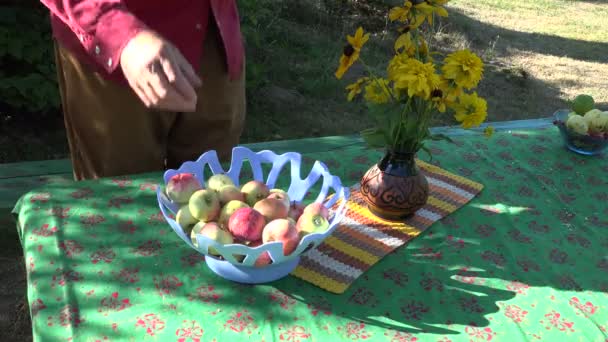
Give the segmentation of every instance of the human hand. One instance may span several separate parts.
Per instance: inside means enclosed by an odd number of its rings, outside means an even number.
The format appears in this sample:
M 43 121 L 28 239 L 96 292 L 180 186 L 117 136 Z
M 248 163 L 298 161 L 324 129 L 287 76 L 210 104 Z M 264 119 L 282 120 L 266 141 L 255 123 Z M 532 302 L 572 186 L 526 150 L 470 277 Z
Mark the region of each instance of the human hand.
M 176 47 L 151 30 L 144 30 L 129 41 L 121 53 L 120 64 L 123 72 L 130 86 L 147 107 L 170 111 L 191 112 L 195 110 L 197 101 L 197 96 L 194 88 L 199 87 L 202 82 L 192 67 L 183 56 Z

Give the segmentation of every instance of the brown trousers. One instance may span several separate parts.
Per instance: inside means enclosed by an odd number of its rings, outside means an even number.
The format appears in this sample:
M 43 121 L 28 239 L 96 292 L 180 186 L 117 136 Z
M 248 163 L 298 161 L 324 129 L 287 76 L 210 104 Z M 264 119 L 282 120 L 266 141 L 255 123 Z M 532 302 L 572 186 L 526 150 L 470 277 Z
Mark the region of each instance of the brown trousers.
M 210 19 L 208 35 L 205 40 L 200 73 L 203 85 L 198 91 L 198 101 L 196 111 L 191 113 L 175 113 L 148 109 L 129 87 L 106 80 L 96 73 L 91 71 L 60 45 L 55 45 L 58 80 L 64 115 L 64 119 L 75 179 L 80 180 L 164 170 L 168 168 L 177 168 L 185 161 L 195 160 L 207 150 L 216 150 L 223 162 L 229 160 L 232 148 L 237 145 L 244 126 L 246 108 L 244 71 L 240 80 L 234 81 L 229 80 L 223 47 L 217 28 Z

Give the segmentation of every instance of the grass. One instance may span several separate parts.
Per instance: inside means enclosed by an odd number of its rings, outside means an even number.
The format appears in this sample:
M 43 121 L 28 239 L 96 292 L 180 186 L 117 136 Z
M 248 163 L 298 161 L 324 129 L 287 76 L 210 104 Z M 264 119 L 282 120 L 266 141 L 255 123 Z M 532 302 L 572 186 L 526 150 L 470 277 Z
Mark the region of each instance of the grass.
M 250 142 L 357 133 L 368 125 L 369 120 L 361 103 L 346 102 L 344 86 L 362 74 L 362 68 L 357 66 L 340 82 L 333 75 L 347 34 L 351 34 L 360 24 L 373 34 L 363 54 L 367 64 L 377 71 L 383 71 L 391 53 L 392 37 L 387 25 L 386 14 L 391 5 L 400 1 L 325 1 L 264 0 L 255 2 L 242 0 L 243 28 L 247 41 L 248 75 L 248 121 L 242 142 Z M 530 2 L 491 0 L 470 1 L 452 0 L 448 7 L 451 16 L 440 23 L 432 43 L 442 51 L 468 47 L 483 57 L 487 68 L 478 92 L 488 100 L 489 121 L 497 121 L 544 117 L 566 105 L 566 101 L 581 93 L 592 94 L 602 109 L 608 102 L 608 31 L 602 29 L 608 10 L 608 5 L 601 1 L 546 0 Z M 60 114 L 38 122 L 30 120 L 6 121 L 3 128 L 0 162 L 62 158 L 68 156 Z M 436 125 L 453 123 L 447 117 Z
M 608 5 L 601 2 L 550 0 L 527 2 L 488 0 L 475 1 L 453 0 L 449 4 L 450 18 L 442 21 L 433 42 L 437 48 L 446 51 L 467 47 L 482 56 L 486 65 L 485 77 L 479 88 L 479 93 L 489 101 L 489 121 L 515 120 L 550 116 L 554 110 L 566 106 L 566 101 L 581 93 L 593 95 L 600 108 L 606 108 L 608 100 L 608 80 L 601 75 L 608 75 L 608 32 L 602 29 L 604 17 L 608 14 Z M 349 134 L 366 127 L 368 121 L 361 103 L 347 103 L 343 90 L 345 83 L 335 80 L 333 75 L 345 35 L 354 31 L 355 26 L 362 25 L 373 33 L 373 43 L 366 46 L 363 56 L 377 70 L 384 68 L 391 51 L 391 36 L 387 34 L 384 17 L 389 6 L 376 3 L 374 8 L 379 16 L 367 17 L 351 7 L 347 16 L 329 23 L 321 19 L 323 11 L 306 12 L 307 22 L 298 21 L 298 9 L 287 10 L 275 24 L 287 30 L 265 31 L 266 39 L 283 42 L 268 51 L 255 51 L 261 55 L 270 53 L 275 61 L 288 61 L 274 64 L 265 75 L 264 83 L 291 91 L 297 95 L 298 101 L 277 101 L 264 96 L 266 88 L 250 89 L 250 124 L 244 138 L 248 140 L 265 140 L 322 135 Z M 358 68 L 349 79 L 354 79 L 361 72 Z M 452 120 L 443 120 L 435 124 L 451 124 Z M 257 55 L 253 54 L 254 64 Z M 288 116 L 283 113 L 294 113 Z

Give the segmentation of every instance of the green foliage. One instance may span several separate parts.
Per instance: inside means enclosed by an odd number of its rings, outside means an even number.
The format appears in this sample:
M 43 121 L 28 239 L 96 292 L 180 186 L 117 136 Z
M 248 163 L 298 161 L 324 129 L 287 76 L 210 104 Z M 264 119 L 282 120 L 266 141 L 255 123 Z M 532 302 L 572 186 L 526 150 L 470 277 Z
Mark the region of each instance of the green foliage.
M 54 63 L 52 39 L 47 12 L 30 4 L 28 7 L 16 6 L 4 6 L 0 8 L 0 46 L 5 47 L 0 50 L 0 63 L 3 67 L 0 71 L 0 101 L 4 106 L 8 106 L 16 112 L 46 112 L 57 110 L 60 102 L 58 93 Z
M 277 0 L 238 0 L 239 11 L 241 18 L 241 28 L 244 38 L 247 50 L 247 90 L 257 89 L 265 85 L 268 82 L 266 77 L 269 60 L 268 48 L 270 44 L 266 33 L 274 23 L 285 1 Z

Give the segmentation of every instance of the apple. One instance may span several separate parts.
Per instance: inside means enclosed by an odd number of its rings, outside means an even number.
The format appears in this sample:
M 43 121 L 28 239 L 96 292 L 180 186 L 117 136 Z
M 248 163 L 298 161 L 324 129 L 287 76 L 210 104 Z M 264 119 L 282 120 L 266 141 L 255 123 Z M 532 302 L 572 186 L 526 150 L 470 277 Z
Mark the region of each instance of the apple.
M 229 219 L 235 211 L 241 208 L 248 208 L 249 205 L 239 200 L 232 200 L 227 203 L 221 208 L 220 215 L 218 220 L 218 224 L 222 227 L 227 227 Z
M 188 202 L 192 194 L 198 190 L 202 189 L 202 185 L 194 175 L 189 173 L 180 173 L 171 177 L 167 184 L 166 189 L 166 193 L 169 198 L 174 202 L 178 203 L 183 204 Z
M 284 191 L 280 189 L 273 189 L 269 191 L 271 192 L 267 198 L 274 198 L 280 200 L 284 203 L 285 207 L 289 209 L 290 207 L 290 199 L 288 194 Z
M 245 194 L 246 203 L 252 207 L 259 201 L 269 196 L 269 191 L 268 187 L 264 182 L 253 180 L 248 182 L 241 187 L 241 191 Z
M 245 197 L 243 193 L 234 185 L 226 185 L 222 187 L 221 187 L 219 191 L 218 190 L 218 195 L 221 205 L 223 205 L 231 201 L 232 200 L 245 201 Z
M 298 246 L 300 239 L 296 226 L 287 219 L 275 219 L 266 225 L 263 230 L 262 239 L 263 243 L 267 243 L 277 241 L 283 242 L 283 252 L 285 256 L 290 255 Z
M 263 215 L 250 207 L 238 208 L 230 217 L 228 221 L 228 229 L 236 239 L 247 241 L 253 241 L 258 240 L 262 237 L 262 233 L 266 222 Z
M 198 222 L 194 227 L 191 233 L 191 239 L 193 244 L 198 248 L 198 242 L 196 238 L 196 234 L 199 234 L 211 239 L 223 245 L 228 244 L 232 244 L 234 241 L 233 236 L 228 232 L 220 228 L 218 224 L 214 222 L 210 222 L 206 223 L 202 222 Z M 209 254 L 218 256 L 221 254 L 214 248 L 209 246 L 208 251 Z
M 296 227 L 300 236 L 301 237 L 313 233 L 322 233 L 326 231 L 329 227 L 329 223 L 327 219 L 323 216 L 319 214 L 313 214 L 309 212 L 301 215 L 296 224 Z
M 289 217 L 296 221 L 297 221 L 302 214 L 304 210 L 305 206 L 303 204 L 293 201 L 290 206 L 288 214 Z
M 227 185 L 230 185 L 235 186 L 234 182 L 233 181 L 228 175 L 224 174 L 214 174 L 207 180 L 206 184 L 206 188 L 219 192 L 219 190 L 223 187 Z
M 317 202 L 313 202 L 306 206 L 303 211 L 302 215 L 307 214 L 318 214 L 326 218 L 327 220 L 329 217 L 329 210 L 321 203 Z
M 288 213 L 288 209 L 281 200 L 274 198 L 265 198 L 254 204 L 253 208 L 260 213 L 265 217 L 267 223 L 275 219 L 287 218 Z
M 185 205 L 181 206 L 176 215 L 176 221 L 184 230 L 189 229 L 190 229 L 192 225 L 196 224 L 198 221 L 197 219 L 193 217 L 191 213 L 190 214 L 189 206 L 185 204 Z
M 259 255 L 254 264 L 255 267 L 263 267 L 268 265 L 272 263 L 272 260 L 269 253 L 268 252 L 264 252 Z M 253 242 L 248 245 L 253 248 L 263 245 L 263 241 L 261 240 L 257 240 Z
M 217 195 L 215 191 L 208 189 L 202 189 L 195 192 L 191 197 L 188 205 L 190 212 L 194 218 L 198 219 L 196 220 L 207 222 L 215 220 L 219 215 L 221 209 L 219 200 Z

